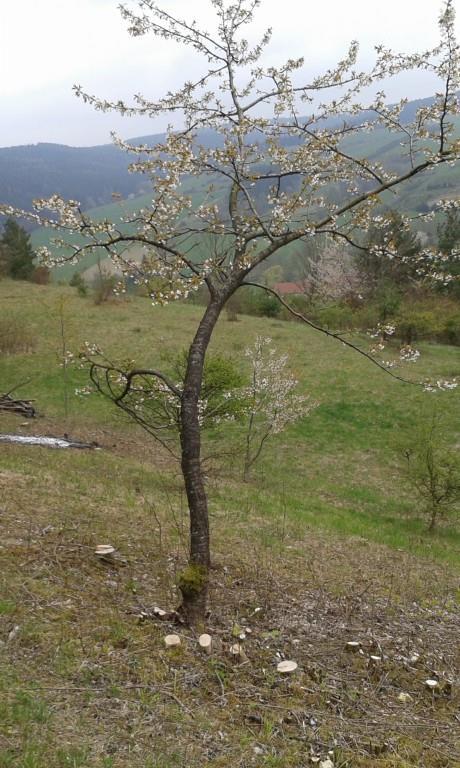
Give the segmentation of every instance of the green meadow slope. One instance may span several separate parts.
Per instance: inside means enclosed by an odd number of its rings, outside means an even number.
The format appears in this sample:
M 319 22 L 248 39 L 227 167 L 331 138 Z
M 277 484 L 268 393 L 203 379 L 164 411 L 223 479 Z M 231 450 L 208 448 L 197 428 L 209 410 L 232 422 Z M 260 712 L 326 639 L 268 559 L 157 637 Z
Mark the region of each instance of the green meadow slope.
M 311 416 L 269 442 L 250 482 L 241 482 L 241 431 L 228 426 L 204 441 L 213 551 L 209 612 L 202 628 L 214 637 L 211 655 L 200 653 L 196 633 L 178 623 L 173 614 L 162 621 L 151 616 L 154 605 L 170 611 L 178 605 L 177 577 L 187 557 L 187 511 L 177 462 L 103 400 L 74 394 L 87 380 L 82 370 L 61 367 L 63 347 L 76 353 L 84 341 L 97 342 L 107 354 L 150 365 L 190 342 L 201 308 L 185 304 L 154 309 L 146 298 L 130 298 L 98 305 L 67 287 L 0 281 L 0 337 L 14 327 L 17 352 L 0 356 L 0 392 L 22 384 L 16 395 L 34 399 L 39 416 L 30 420 L 0 412 L 0 433 L 63 435 L 99 443 L 101 450 L 57 450 L 0 444 L 0 767 L 7 768 L 298 768 L 329 760 L 335 768 L 455 768 L 460 764 L 458 666 L 460 531 L 453 520 L 429 536 L 416 499 L 405 483 L 401 450 L 417 428 L 437 407 L 449 415 L 446 437 L 453 446 L 460 441 L 460 392 L 430 394 L 392 379 L 346 348 L 296 323 L 241 316 L 237 323 L 221 318 L 211 346 L 241 361 L 244 348 L 259 334 L 270 336 L 280 352 L 287 352 L 300 387 L 320 402 Z M 423 344 L 421 360 L 406 371 L 411 378 L 457 375 L 460 367 L 458 347 Z M 113 544 L 122 558 L 114 563 L 100 561 L 94 553 L 97 543 Z M 276 665 L 285 657 L 300 665 L 292 677 L 279 675 Z M 178 631 L 182 645 L 166 651 L 163 636 Z M 426 689 L 425 681 L 435 675 L 439 683 L 434 695 Z M 244 648 L 237 658 L 228 651 L 237 640 Z M 360 653 L 349 653 L 349 642 L 359 643 Z
M 460 402 L 458 390 L 437 395 L 425 394 L 418 386 L 397 382 L 345 347 L 299 324 L 244 316 L 236 323 L 229 323 L 224 317 L 220 321 L 212 348 L 232 354 L 237 360 L 245 347 L 260 334 L 270 336 L 279 351 L 287 352 L 301 387 L 321 403 L 312 415 L 271 444 L 258 470 L 264 478 L 263 487 L 242 486 L 250 506 L 253 492 L 264 497 L 264 508 L 276 512 L 282 502 L 297 519 L 312 525 L 358 535 L 454 561 L 458 560 L 458 533 L 447 525 L 435 539 L 427 541 L 422 532 L 415 501 L 405 486 L 398 447 L 410 438 L 419 418 L 429 418 L 433 407 L 451 410 L 451 443 L 458 442 L 460 426 Z M 165 308 L 151 307 L 149 300 L 135 297 L 98 306 L 65 287 L 38 287 L 5 281 L 0 283 L 2 312 L 24 323 L 38 343 L 32 354 L 13 354 L 2 359 L 2 386 L 4 390 L 30 378 L 30 382 L 21 392 L 36 398 L 39 411 L 58 422 L 63 418 L 64 386 L 63 371 L 59 364 L 61 311 L 63 315 L 67 347 L 76 353 L 85 340 L 96 342 L 111 359 L 132 359 L 141 365 L 158 365 L 161 356 L 186 347 L 202 309 L 182 303 Z M 120 426 L 120 416 L 106 403 L 97 398 L 75 397 L 74 389 L 85 384 L 84 374 L 70 368 L 68 390 L 70 422 L 85 429 Z M 459 348 L 432 344 L 421 344 L 421 362 L 406 367 L 402 373 L 417 381 L 427 376 L 449 378 L 459 374 Z M 239 498 L 242 490 L 236 472 L 232 494 Z M 230 432 L 222 440 L 239 440 L 238 434 Z M 369 341 L 361 339 L 360 343 L 365 349 Z M 332 479 L 327 468 L 335 466 Z

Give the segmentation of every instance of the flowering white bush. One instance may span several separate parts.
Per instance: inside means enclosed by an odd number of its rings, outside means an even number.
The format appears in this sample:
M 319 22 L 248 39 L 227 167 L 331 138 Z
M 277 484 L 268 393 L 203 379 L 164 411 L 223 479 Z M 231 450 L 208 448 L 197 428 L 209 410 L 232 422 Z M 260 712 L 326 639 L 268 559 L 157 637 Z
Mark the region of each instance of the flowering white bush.
M 271 346 L 271 338 L 258 336 L 253 346 L 245 349 L 245 356 L 250 362 L 251 369 L 249 385 L 241 390 L 240 395 L 244 402 L 247 421 L 244 463 L 244 478 L 248 479 L 251 468 L 258 459 L 267 440 L 272 436 L 280 433 L 290 424 L 308 416 L 318 403 L 309 396 L 298 393 L 298 381 L 287 369 L 288 355 L 277 356 L 276 349 Z

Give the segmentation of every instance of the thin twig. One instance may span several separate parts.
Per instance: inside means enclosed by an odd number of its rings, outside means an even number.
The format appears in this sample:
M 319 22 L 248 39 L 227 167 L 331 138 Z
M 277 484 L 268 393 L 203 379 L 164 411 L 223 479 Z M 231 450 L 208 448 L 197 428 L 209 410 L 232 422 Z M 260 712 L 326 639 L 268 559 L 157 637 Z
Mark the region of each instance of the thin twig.
M 380 369 L 393 378 L 404 383 L 422 387 L 424 386 L 423 382 L 409 380 L 395 374 L 384 365 L 374 358 L 368 353 L 344 338 L 342 334 L 335 333 L 318 325 L 304 316 L 303 314 L 294 309 L 283 299 L 281 295 L 271 288 L 262 284 L 251 281 L 245 281 L 241 284 L 245 286 L 250 286 L 262 289 L 274 296 L 290 313 L 312 328 L 331 338 L 335 339 L 356 352 L 368 360 Z

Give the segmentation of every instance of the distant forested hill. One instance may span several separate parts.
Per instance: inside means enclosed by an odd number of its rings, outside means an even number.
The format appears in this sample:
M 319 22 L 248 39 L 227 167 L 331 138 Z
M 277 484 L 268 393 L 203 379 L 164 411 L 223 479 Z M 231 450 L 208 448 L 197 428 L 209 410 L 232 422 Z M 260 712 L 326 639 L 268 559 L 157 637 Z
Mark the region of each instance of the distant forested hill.
M 148 188 L 145 178 L 138 174 L 128 173 L 128 165 L 134 158 L 111 144 L 89 147 L 77 147 L 48 143 L 41 143 L 33 145 L 28 145 L 0 148 L 0 201 L 30 211 L 32 199 L 52 196 L 55 192 L 67 199 L 77 199 L 85 210 L 109 203 L 114 192 L 120 194 L 125 198 L 131 195 L 139 195 Z M 141 137 L 129 140 L 134 144 L 153 145 L 164 139 L 164 134 Z M 199 139 L 208 146 L 214 146 L 219 143 L 219 136 L 209 131 L 202 131 Z
M 33 198 L 47 197 L 54 193 L 80 201 L 85 209 L 105 203 L 110 200 L 112 193 L 117 192 L 124 196 L 141 193 L 145 181 L 140 176 L 128 173 L 129 157 L 114 146 L 107 145 L 84 148 L 79 148 L 62 145 L 42 143 L 37 145 L 19 146 L 0 149 L 0 200 L 22 208 L 30 209 Z
M 54 193 L 79 201 L 85 210 L 110 203 L 113 193 L 118 193 L 124 198 L 140 195 L 148 190 L 148 181 L 140 175 L 128 173 L 128 165 L 134 158 L 110 144 L 91 147 L 75 147 L 46 143 L 0 149 L 0 201 L 22 208 L 30 209 L 33 198 L 47 197 Z M 378 129 L 368 134 L 360 134 L 347 140 L 346 149 L 359 157 L 368 157 L 400 172 L 409 163 L 401 144 L 400 134 Z M 460 194 L 460 168 L 443 167 L 432 173 L 418 179 L 399 194 L 408 195 L 404 202 L 410 210 L 426 210 L 427 205 L 439 196 L 453 197 Z M 410 102 L 404 109 L 403 122 L 413 121 L 417 108 L 431 104 L 432 98 Z M 200 132 L 199 141 L 207 146 L 216 146 L 221 142 L 221 136 L 208 130 Z M 152 145 L 163 139 L 164 135 L 160 134 L 132 139 L 132 143 Z M 373 118 L 371 114 L 364 113 L 351 119 L 355 122 Z M 333 127 L 339 120 L 324 121 L 324 126 Z M 285 143 L 294 145 L 297 140 L 290 138 Z

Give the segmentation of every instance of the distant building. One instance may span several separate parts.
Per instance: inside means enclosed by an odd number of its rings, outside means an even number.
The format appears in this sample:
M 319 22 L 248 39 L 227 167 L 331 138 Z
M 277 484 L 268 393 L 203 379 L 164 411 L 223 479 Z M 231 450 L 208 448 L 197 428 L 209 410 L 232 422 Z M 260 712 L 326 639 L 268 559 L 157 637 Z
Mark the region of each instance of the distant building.
M 302 282 L 284 282 L 276 283 L 272 286 L 274 291 L 276 291 L 280 295 L 297 294 L 297 295 L 306 293 L 309 287 L 307 281 Z

